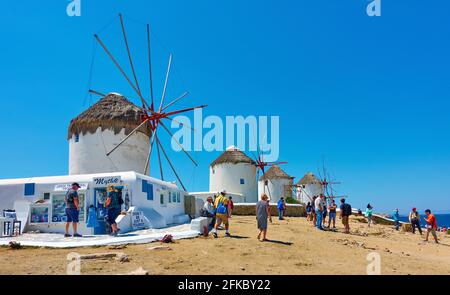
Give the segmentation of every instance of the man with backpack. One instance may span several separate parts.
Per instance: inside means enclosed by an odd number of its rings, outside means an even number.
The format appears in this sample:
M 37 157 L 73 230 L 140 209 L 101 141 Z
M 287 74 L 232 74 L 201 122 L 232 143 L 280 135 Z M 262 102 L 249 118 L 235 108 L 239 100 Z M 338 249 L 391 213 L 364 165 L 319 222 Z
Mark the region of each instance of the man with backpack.
M 120 214 L 121 212 L 121 205 L 123 204 L 123 200 L 121 196 L 119 195 L 119 191 L 112 185 L 108 185 L 107 190 L 107 199 L 105 205 L 107 209 L 107 220 L 111 227 L 111 235 L 116 236 L 117 236 L 120 230 L 117 225 L 116 221 L 115 221 Z
M 341 201 L 340 210 L 340 217 L 344 226 L 345 230 L 345 233 L 350 233 L 349 219 L 349 215 L 350 217 L 352 213 L 352 209 L 350 204 L 347 204 L 345 198 L 343 198 L 339 201 Z
M 73 183 L 70 188 L 67 192 L 65 198 L 66 207 L 65 211 L 67 220 L 65 230 L 65 237 L 72 237 L 69 233 L 69 229 L 71 222 L 73 229 L 73 237 L 81 237 L 83 236 L 77 233 L 77 228 L 79 220 L 79 207 L 78 191 L 81 186 L 77 183 Z
M 222 191 L 216 198 L 214 202 L 214 206 L 216 213 L 216 222 L 213 230 L 213 234 L 214 238 L 218 238 L 218 230 L 219 226 L 223 223 L 225 226 L 226 232 L 225 236 L 229 237 L 231 236 L 229 232 L 229 223 L 228 214 L 230 211 L 230 207 L 229 209 L 230 204 L 229 200 L 226 196 L 226 191 Z

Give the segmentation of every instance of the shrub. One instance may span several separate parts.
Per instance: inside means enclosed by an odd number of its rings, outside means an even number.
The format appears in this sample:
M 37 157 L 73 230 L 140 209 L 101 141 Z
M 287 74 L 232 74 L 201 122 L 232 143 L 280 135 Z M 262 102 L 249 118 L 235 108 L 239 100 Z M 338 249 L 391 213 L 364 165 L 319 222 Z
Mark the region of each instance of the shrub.
M 286 203 L 289 204 L 300 204 L 300 202 L 292 197 L 286 197 Z

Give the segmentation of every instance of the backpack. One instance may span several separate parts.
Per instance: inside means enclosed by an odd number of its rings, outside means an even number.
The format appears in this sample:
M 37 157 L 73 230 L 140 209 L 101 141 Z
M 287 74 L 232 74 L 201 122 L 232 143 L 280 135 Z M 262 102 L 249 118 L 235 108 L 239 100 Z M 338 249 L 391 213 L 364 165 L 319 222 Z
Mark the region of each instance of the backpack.
M 222 195 L 217 198 L 221 198 L 220 199 L 216 201 L 218 201 L 216 211 L 217 214 L 226 214 L 227 212 L 227 205 L 224 204 L 227 203 L 228 203 L 228 199 Z
M 349 216 L 352 215 L 352 208 L 350 204 L 345 203 L 344 206 L 344 214 L 345 216 Z

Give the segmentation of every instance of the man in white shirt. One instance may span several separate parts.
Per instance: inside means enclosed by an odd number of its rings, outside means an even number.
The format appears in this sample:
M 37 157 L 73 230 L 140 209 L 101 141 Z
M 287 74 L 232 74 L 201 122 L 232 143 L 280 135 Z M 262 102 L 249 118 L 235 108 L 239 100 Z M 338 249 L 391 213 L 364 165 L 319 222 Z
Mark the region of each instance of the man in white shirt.
M 324 201 L 324 197 L 325 198 L 323 194 L 321 194 L 320 197 L 316 198 L 315 203 L 316 216 L 317 216 L 316 226 L 319 230 L 323 230 L 322 224 L 323 214 L 323 210 L 325 205 Z

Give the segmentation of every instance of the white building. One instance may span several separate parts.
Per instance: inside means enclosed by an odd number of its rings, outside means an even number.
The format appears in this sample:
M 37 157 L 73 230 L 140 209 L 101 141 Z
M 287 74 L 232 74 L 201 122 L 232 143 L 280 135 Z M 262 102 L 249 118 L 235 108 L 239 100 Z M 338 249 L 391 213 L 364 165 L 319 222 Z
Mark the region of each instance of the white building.
M 210 165 L 210 192 L 219 192 L 224 190 L 230 193 L 242 195 L 245 202 L 249 203 L 256 202 L 258 198 L 257 193 L 256 166 L 255 162 L 236 147 L 230 147 L 214 161 Z
M 27 231 L 36 231 L 52 233 L 64 233 L 66 218 L 64 197 L 72 182 L 78 182 L 81 186 L 79 193 L 80 215 L 79 232 L 86 235 L 107 233 L 108 227 L 103 219 L 105 214 L 104 205 L 106 198 L 106 188 L 108 184 L 113 184 L 119 191 L 124 201 L 121 210 L 130 212 L 126 215 L 129 224 L 119 223 L 119 227 L 124 231 L 145 228 L 163 228 L 171 224 L 179 224 L 189 222 L 189 216 L 185 214 L 185 192 L 172 183 L 166 182 L 133 172 L 120 172 L 118 173 L 91 174 L 4 180 L 0 180 L 0 210 L 12 209 L 16 210 L 18 217 L 22 222 L 22 227 Z M 95 209 L 98 226 L 94 228 L 87 226 L 89 210 L 91 206 Z
M 304 176 L 296 185 L 296 194 L 297 200 L 298 200 L 302 203 L 306 203 L 311 202 L 314 196 L 318 196 L 324 192 L 323 187 L 321 181 L 311 172 L 307 172 Z
M 258 182 L 258 195 L 260 196 L 264 193 L 268 195 L 270 199 L 270 202 L 277 203 L 281 197 L 287 198 L 288 197 L 292 197 L 293 191 L 293 180 L 294 178 L 290 176 L 277 165 L 273 165 L 273 166 L 269 168 L 263 176 L 261 176 Z
M 125 171 L 135 171 L 143 174 L 145 169 L 150 143 L 149 139 L 151 131 L 148 126 L 143 126 L 140 131 L 134 133 L 131 137 L 109 156 L 106 154 L 120 143 L 130 132 L 141 124 L 142 111 L 138 107 L 119 94 L 110 93 L 77 117 L 71 121 L 68 132 L 69 150 L 69 175 L 116 172 Z

